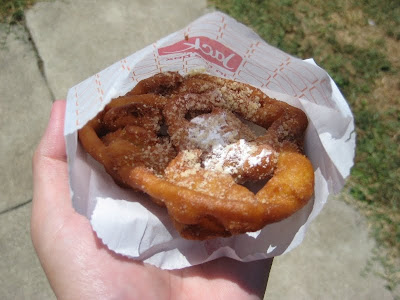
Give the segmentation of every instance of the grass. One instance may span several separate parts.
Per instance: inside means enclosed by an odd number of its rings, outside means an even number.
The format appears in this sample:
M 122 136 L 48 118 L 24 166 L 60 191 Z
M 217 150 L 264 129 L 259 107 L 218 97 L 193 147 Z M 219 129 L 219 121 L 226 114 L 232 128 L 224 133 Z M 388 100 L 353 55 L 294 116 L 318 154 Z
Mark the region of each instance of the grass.
M 37 0 L 1 0 L 0 3 L 0 23 L 10 24 L 11 25 L 15 24 L 20 23 L 24 20 L 24 9 L 31 6 L 35 3 L 39 1 Z
M 333 1 L 313 0 L 251 0 L 209 0 L 209 4 L 251 27 L 267 42 L 295 56 L 302 58 L 313 57 L 334 79 L 350 104 L 355 117 L 357 136 L 356 162 L 345 190 L 345 199 L 366 215 L 371 226 L 371 232 L 377 241 L 376 257 L 385 268 L 381 275 L 388 281 L 388 288 L 392 290 L 400 283 L 400 94 L 400 5 L 398 1 L 382 0 L 337 0 Z

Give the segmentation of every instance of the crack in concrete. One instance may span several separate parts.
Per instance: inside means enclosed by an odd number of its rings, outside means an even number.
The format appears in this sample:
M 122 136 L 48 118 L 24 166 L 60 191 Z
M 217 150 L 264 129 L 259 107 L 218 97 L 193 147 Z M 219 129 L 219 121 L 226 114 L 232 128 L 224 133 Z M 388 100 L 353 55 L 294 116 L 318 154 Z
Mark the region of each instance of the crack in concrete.
M 54 103 L 55 97 L 48 83 L 44 68 L 44 62 L 41 57 L 32 36 L 26 23 L 26 19 L 22 23 L 22 27 L 27 35 L 29 43 L 31 45 L 37 61 L 38 68 L 48 90 L 51 98 Z M 6 210 L 0 211 L 0 215 L 2 215 L 8 213 L 26 205 L 33 201 L 30 199 L 26 201 L 9 208 L 4 209 Z M 5 45 L 7 36 L 11 31 L 11 26 L 14 26 L 12 25 L 8 25 L 6 31 L 4 40 L 0 40 L 0 46 L 4 46 Z
M 28 36 L 28 40 L 29 40 L 36 57 L 38 67 L 42 77 L 44 80 L 47 88 L 50 94 L 51 98 L 54 103 L 55 99 L 55 98 L 54 94 L 51 89 L 48 82 L 44 67 L 44 62 L 40 55 L 37 47 L 30 31 L 27 25 L 25 20 L 23 24 L 24 29 Z
M 22 203 L 18 204 L 17 205 L 6 209 L 2 211 L 0 211 L 0 216 L 2 215 L 10 212 L 20 208 L 30 203 L 31 201 L 32 203 L 32 199 L 30 199 Z

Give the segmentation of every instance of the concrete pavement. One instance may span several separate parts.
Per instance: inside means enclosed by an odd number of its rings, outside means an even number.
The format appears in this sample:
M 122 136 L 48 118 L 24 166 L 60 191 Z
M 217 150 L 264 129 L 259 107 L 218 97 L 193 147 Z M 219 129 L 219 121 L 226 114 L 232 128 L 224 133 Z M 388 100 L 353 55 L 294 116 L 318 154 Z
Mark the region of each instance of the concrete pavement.
M 31 163 L 32 154 L 45 127 L 49 116 L 51 104 L 50 92 L 38 66 L 36 53 L 23 26 L 15 26 L 10 29 L 2 26 L 0 42 L 0 117 L 0 170 L 0 293 L 0 299 L 50 299 L 54 297 L 32 246 L 29 227 L 32 194 Z
M 50 87 L 57 99 L 65 98 L 69 88 L 115 62 L 139 50 L 166 35 L 180 29 L 204 13 L 206 5 L 205 0 L 200 1 L 178 0 L 159 1 L 155 0 L 137 1 L 124 0 L 112 1 L 105 1 L 89 0 L 87 1 L 60 1 L 39 3 L 26 14 L 28 27 L 40 55 L 44 62 L 44 70 Z
M 385 282 L 373 273 L 381 270 L 378 264 L 373 265 L 372 256 L 372 250 L 375 244 L 373 240 L 368 236 L 367 225 L 364 218 L 354 209 L 338 198 L 331 197 L 321 213 L 311 225 L 302 244 L 297 248 L 285 255 L 275 258 L 272 266 L 265 299 L 294 299 L 376 299 L 394 299 L 389 291 L 384 288 Z M 368 267 L 372 268 L 372 272 L 367 272 Z
M 0 299 L 53 299 L 53 295 L 33 250 L 29 235 L 29 221 L 31 192 L 31 156 L 48 119 L 52 98 L 65 98 L 68 88 L 118 60 L 153 42 L 159 38 L 180 28 L 206 12 L 206 1 L 191 1 L 119 0 L 57 1 L 37 3 L 26 15 L 27 31 L 20 27 L 12 27 L 10 34 L 4 26 L 0 28 L 0 114 L 1 138 L 0 159 L 1 172 L 0 227 Z M 393 299 L 392 295 L 385 289 L 385 282 L 372 272 L 364 273 L 372 258 L 373 240 L 369 239 L 366 223 L 359 213 L 337 198 L 332 198 L 321 214 L 311 226 L 303 244 L 285 256 L 275 258 L 270 275 L 266 299 Z M 379 265 L 372 268 L 379 271 Z
M 39 69 L 35 52 L 23 27 L 12 27 L 8 35 L 4 37 L 4 42 L 0 49 L 0 60 L 1 64 L 0 81 L 1 100 L 0 113 L 0 145 L 0 165 L 3 172 L 0 182 L 1 199 L 0 204 L 0 211 L 7 210 L 31 199 L 32 184 L 31 179 L 31 156 L 40 136 L 46 125 L 50 110 L 51 99 L 48 87 Z

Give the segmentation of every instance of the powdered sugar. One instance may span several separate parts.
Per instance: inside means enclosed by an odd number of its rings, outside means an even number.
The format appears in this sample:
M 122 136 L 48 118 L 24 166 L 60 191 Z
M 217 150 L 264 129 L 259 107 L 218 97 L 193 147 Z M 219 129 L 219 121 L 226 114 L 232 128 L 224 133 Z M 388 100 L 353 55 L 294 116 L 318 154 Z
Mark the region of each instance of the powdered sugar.
M 188 129 L 188 140 L 198 148 L 204 151 L 203 167 L 207 170 L 214 171 L 232 175 L 237 174 L 242 170 L 244 165 L 248 167 L 253 167 L 270 162 L 269 159 L 273 152 L 269 150 L 265 149 L 260 150 L 258 146 L 248 141 L 248 138 L 252 139 L 253 135 L 248 127 L 232 114 L 224 111 L 203 115 L 193 118 L 190 122 L 192 126 Z
M 197 145 L 200 149 L 208 151 L 215 147 L 220 146 L 225 146 L 234 142 L 237 141 L 238 131 L 236 130 L 227 130 L 228 126 L 226 119 L 226 113 L 222 113 L 220 114 L 210 115 L 206 118 L 202 116 L 197 117 L 189 121 L 197 126 L 190 127 L 188 133 L 188 139 L 193 143 Z
M 264 149 L 258 154 L 254 155 L 257 151 L 258 147 L 247 142 L 243 139 L 240 139 L 239 142 L 225 146 L 219 145 L 213 148 L 211 153 L 206 158 L 203 162 L 204 168 L 208 170 L 212 170 L 228 174 L 236 174 L 239 170 L 243 168 L 244 164 L 247 162 L 251 168 L 261 164 L 263 159 L 266 158 L 268 161 L 272 151 Z
M 267 157 L 266 162 L 269 162 L 269 158 L 273 153 L 273 152 L 269 150 L 263 149 L 259 154 L 255 156 L 251 156 L 248 158 L 248 162 L 251 167 L 256 166 L 261 164 L 263 159 Z

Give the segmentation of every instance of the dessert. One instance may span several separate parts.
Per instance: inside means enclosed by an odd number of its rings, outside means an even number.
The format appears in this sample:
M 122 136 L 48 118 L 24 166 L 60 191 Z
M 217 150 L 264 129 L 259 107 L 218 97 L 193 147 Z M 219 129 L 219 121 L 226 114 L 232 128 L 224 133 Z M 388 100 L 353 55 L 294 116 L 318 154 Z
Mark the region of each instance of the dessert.
M 303 153 L 304 134 L 308 121 L 304 112 L 283 102 L 270 98 L 260 90 L 250 85 L 205 74 L 190 74 L 183 76 L 176 72 L 166 72 L 157 74 L 138 83 L 135 88 L 124 96 L 114 99 L 94 118 L 79 131 L 79 139 L 84 149 L 99 162 L 119 185 L 144 192 L 160 205 L 165 206 L 177 229 L 183 238 L 202 240 L 215 237 L 224 237 L 261 229 L 266 225 L 288 217 L 303 207 L 311 198 L 314 188 L 314 172 L 311 163 Z M 248 185 L 259 184 L 260 188 L 256 193 Z

